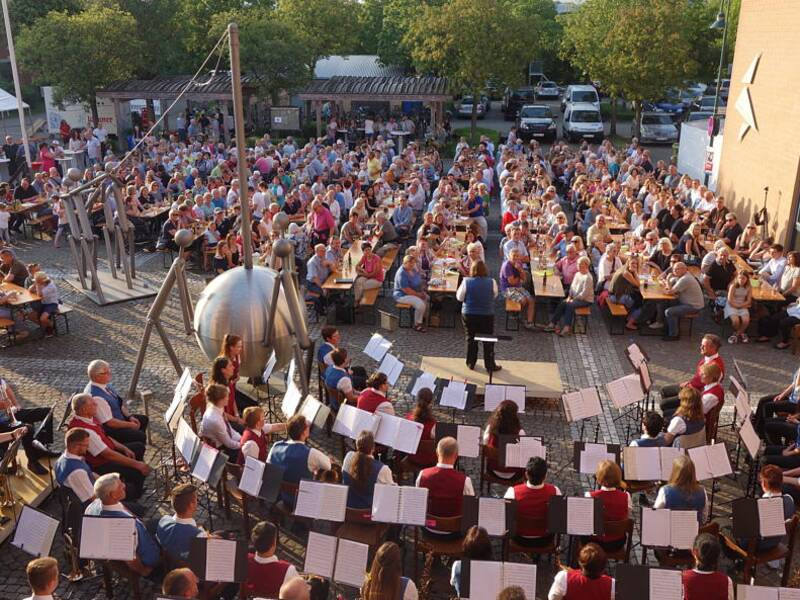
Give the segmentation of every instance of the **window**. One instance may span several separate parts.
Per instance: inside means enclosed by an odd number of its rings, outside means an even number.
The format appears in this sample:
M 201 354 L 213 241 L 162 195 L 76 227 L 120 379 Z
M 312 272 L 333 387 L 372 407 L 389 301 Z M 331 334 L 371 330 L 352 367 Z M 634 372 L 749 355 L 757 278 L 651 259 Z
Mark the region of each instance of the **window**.
M 574 111 L 572 114 L 572 122 L 579 123 L 601 123 L 601 118 L 600 113 L 596 111 Z

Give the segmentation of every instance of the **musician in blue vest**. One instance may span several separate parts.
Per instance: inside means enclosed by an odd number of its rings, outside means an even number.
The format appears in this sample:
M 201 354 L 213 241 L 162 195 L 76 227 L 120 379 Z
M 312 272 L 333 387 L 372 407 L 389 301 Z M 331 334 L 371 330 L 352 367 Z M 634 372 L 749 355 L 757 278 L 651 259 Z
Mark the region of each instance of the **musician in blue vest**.
M 110 364 L 102 360 L 94 360 L 89 363 L 87 370 L 89 381 L 86 385 L 84 391 L 96 398 L 101 398 L 104 402 L 98 402 L 97 417 L 107 434 L 123 444 L 131 442 L 139 442 L 146 444 L 146 431 L 149 420 L 146 415 L 134 415 L 130 413 L 123 398 L 117 392 L 111 384 L 112 375 Z
M 118 473 L 109 473 L 99 477 L 94 484 L 94 490 L 97 497 L 86 509 L 84 514 L 88 516 L 126 517 L 136 519 L 136 531 L 137 535 L 136 558 L 131 561 L 126 561 L 126 565 L 135 572 L 143 576 L 149 576 L 160 561 L 160 547 L 141 521 L 122 503 L 126 495 L 125 485 Z
M 348 452 L 344 459 L 342 467 L 342 482 L 348 486 L 348 493 L 347 506 L 351 508 L 367 509 L 372 506 L 374 490 L 376 483 L 387 485 L 395 485 L 390 468 L 374 457 L 375 444 L 374 435 L 371 431 L 364 430 L 360 433 L 355 443 L 355 451 Z
M 85 507 L 91 501 L 95 498 L 94 485 L 96 477 L 85 458 L 89 450 L 90 436 L 87 430 L 79 428 L 68 429 L 65 439 L 65 450 L 56 461 L 55 470 L 55 478 L 60 486 L 70 489 Z
M 309 447 L 306 443 L 310 435 L 310 424 L 301 413 L 290 418 L 287 424 L 287 433 L 288 439 L 279 441 L 271 446 L 267 461 L 284 469 L 283 480 L 288 483 L 298 484 L 302 479 L 312 479 L 314 473 L 318 471 L 330 471 L 332 467 L 331 459 L 316 448 Z M 294 498 L 288 494 L 282 493 L 281 498 L 286 505 L 293 507 L 294 503 Z
M 156 531 L 156 539 L 170 559 L 187 562 L 188 558 L 191 540 L 198 537 L 207 537 L 207 533 L 202 528 L 198 527 L 194 517 L 198 505 L 197 488 L 193 484 L 183 483 L 172 489 L 171 504 L 175 513 L 174 515 L 165 515 L 159 521 Z
M 317 353 L 317 359 L 322 371 L 333 364 L 332 357 L 332 353 L 336 350 L 341 339 L 341 335 L 337 328 L 327 324 L 321 331 L 322 342 L 318 348 Z
M 470 369 L 474 369 L 478 356 L 478 345 L 474 338 L 481 335 L 491 336 L 494 331 L 494 300 L 498 294 L 497 282 L 492 278 L 488 276 L 488 271 L 484 262 L 479 260 L 472 263 L 470 270 L 470 276 L 463 279 L 456 293 L 456 299 L 462 303 L 462 321 L 466 337 L 466 364 Z M 501 370 L 502 366 L 495 364 L 494 351 L 494 343 L 484 341 L 483 346 L 484 365 L 488 372 L 495 372 Z
M 332 390 L 338 390 L 349 404 L 356 404 L 359 394 L 355 391 L 350 374 L 347 368 L 348 356 L 347 350 L 343 348 L 339 348 L 332 353 L 333 364 L 326 369 L 324 373 L 324 380 L 326 387 Z M 338 410 L 339 402 L 331 396 L 330 401 L 331 406 L 334 411 Z
M 642 422 L 642 436 L 638 439 L 630 441 L 630 446 L 635 447 L 662 447 L 666 445 L 663 434 L 664 424 L 664 418 L 657 412 L 653 411 L 649 411 L 644 414 Z

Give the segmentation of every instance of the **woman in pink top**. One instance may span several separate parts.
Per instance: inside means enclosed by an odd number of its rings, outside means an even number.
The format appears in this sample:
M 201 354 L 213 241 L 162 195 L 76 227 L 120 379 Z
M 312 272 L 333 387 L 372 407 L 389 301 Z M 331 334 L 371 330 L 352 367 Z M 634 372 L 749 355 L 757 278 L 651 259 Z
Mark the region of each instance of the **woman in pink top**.
M 363 242 L 362 247 L 363 256 L 356 266 L 357 275 L 354 285 L 354 292 L 356 304 L 360 304 L 365 290 L 370 289 L 381 288 L 385 275 L 381 257 L 374 253 L 370 244 Z
M 50 168 L 56 168 L 56 162 L 51 151 L 47 143 L 42 143 L 39 147 L 39 160 L 42 164 L 42 169 L 45 173 L 49 172 Z

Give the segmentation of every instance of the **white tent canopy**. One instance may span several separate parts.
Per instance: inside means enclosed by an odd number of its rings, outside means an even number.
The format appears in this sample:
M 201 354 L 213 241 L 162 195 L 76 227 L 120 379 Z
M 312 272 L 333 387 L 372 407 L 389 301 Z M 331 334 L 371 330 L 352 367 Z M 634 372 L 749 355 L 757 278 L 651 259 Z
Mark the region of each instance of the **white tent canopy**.
M 4 90 L 0 89 L 0 112 L 5 112 L 16 111 L 18 108 L 16 97 L 10 94 Z M 29 105 L 23 101 L 23 109 L 30 109 Z

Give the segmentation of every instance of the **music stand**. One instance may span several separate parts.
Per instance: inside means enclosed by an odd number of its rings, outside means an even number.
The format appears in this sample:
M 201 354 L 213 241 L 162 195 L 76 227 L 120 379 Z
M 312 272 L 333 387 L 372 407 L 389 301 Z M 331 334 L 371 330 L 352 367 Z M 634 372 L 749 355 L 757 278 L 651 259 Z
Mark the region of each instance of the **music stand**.
M 493 350 L 499 340 L 507 341 L 511 341 L 513 339 L 512 336 L 496 334 L 497 335 L 488 335 L 474 336 L 473 339 L 476 342 L 480 342 L 492 344 Z M 491 384 L 493 383 L 493 371 L 488 371 L 488 376 L 489 378 L 488 383 Z

